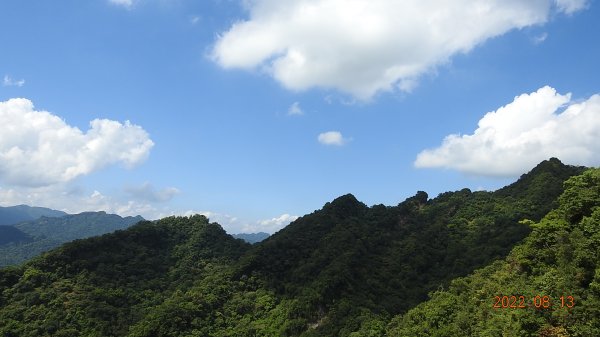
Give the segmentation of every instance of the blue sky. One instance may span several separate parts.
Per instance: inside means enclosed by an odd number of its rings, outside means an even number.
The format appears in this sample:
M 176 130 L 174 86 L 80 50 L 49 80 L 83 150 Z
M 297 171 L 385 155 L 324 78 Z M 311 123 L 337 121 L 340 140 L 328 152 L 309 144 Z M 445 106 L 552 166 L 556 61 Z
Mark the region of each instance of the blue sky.
M 341 194 L 352 193 L 364 203 L 394 205 L 422 189 L 432 197 L 441 192 L 463 188 L 493 190 L 510 182 L 542 160 L 555 155 L 569 164 L 600 165 L 600 40 L 600 10 L 594 1 L 572 0 L 500 1 L 421 1 L 263 0 L 243 1 L 139 0 L 47 1 L 13 0 L 0 2 L 0 205 L 26 204 L 75 212 L 99 210 L 153 219 L 172 214 L 204 213 L 231 232 L 276 231 L 297 216 L 311 212 Z

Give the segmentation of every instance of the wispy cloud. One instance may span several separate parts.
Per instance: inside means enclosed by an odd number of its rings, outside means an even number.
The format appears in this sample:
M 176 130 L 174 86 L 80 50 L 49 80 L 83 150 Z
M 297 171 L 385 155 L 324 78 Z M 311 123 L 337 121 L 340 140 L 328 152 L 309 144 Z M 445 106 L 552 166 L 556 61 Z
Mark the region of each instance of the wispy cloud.
M 125 188 L 125 192 L 134 198 L 139 200 L 156 203 L 157 202 L 165 202 L 169 201 L 176 195 L 180 193 L 179 189 L 173 187 L 169 187 L 161 189 L 156 189 L 153 185 L 148 182 L 146 182 L 139 186 L 129 186 Z
M 589 3 L 589 0 L 555 0 L 559 10 L 564 12 L 567 14 L 571 14 L 575 12 L 583 9 L 587 7 Z
M 201 17 L 197 15 L 193 15 L 195 16 L 191 16 L 189 20 L 190 20 L 190 24 L 194 25 L 198 24 L 201 20 Z
M 116 5 L 121 6 L 128 9 L 132 8 L 134 4 L 134 0 L 108 0 L 110 3 Z
M 3 86 L 12 86 L 21 87 L 25 84 L 25 80 L 24 79 L 16 80 L 12 79 L 9 75 L 5 75 L 3 79 Z
M 548 35 L 548 33 L 546 32 L 541 33 L 541 34 L 534 37 L 533 38 L 533 43 L 537 45 L 542 43 L 547 39 Z
M 304 112 L 300 106 L 299 102 L 295 102 L 289 107 L 287 115 L 288 114 L 290 116 L 299 116 L 304 115 Z

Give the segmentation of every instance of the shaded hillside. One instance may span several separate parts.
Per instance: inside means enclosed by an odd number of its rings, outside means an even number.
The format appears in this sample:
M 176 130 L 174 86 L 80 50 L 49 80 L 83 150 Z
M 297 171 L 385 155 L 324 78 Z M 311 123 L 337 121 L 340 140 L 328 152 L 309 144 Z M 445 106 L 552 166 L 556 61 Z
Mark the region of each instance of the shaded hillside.
M 508 257 L 479 270 L 471 276 L 454 280 L 448 290 L 433 292 L 430 300 L 421 304 L 404 315 L 394 318 L 388 329 L 388 336 L 543 336 L 570 337 L 600 336 L 600 169 L 590 169 L 583 174 L 566 181 L 567 189 L 559 200 L 559 208 L 551 212 L 538 222 L 528 222 L 533 231 L 522 244 L 514 248 Z M 506 295 L 506 302 L 501 301 Z
M 190 218 L 166 218 L 156 222 L 143 222 L 127 230 L 88 239 L 74 241 L 33 260 L 20 268 L 13 267 L 0 271 L 0 335 L 5 336 L 124 336 L 131 325 L 146 315 L 155 315 L 151 308 L 173 295 L 178 296 L 195 282 L 218 275 L 221 269 L 239 257 L 249 245 L 231 237 L 217 224 L 209 224 L 205 217 L 197 215 Z M 183 327 L 183 318 L 172 312 L 168 316 Z M 210 289 L 216 294 L 218 289 Z
M 68 214 L 64 212 L 41 207 L 32 207 L 24 205 L 17 205 L 19 206 L 4 207 L 0 207 L 0 225 L 13 225 L 25 221 L 30 221 L 38 219 L 43 216 L 48 217 L 61 217 Z
M 34 221 L 24 222 L 14 225 L 14 228 L 26 235 L 30 239 L 17 242 L 13 242 L 0 245 L 0 266 L 12 265 L 20 263 L 69 241 L 103 234 L 126 228 L 144 219 L 140 216 L 134 217 L 122 217 L 112 214 L 107 214 L 104 212 L 85 212 L 74 215 L 68 215 L 60 217 L 42 217 Z
M 13 226 L 5 225 L 0 225 L 0 246 L 11 243 L 16 243 L 29 242 L 33 239 L 25 233 L 18 229 Z

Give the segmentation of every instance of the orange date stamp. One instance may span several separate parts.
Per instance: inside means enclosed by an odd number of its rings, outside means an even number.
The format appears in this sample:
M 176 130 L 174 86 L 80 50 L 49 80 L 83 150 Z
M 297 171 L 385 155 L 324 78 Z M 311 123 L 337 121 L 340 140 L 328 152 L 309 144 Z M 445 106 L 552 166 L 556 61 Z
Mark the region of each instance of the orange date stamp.
M 493 307 L 495 309 L 522 309 L 529 308 L 542 309 L 563 308 L 570 309 L 574 307 L 576 302 L 574 296 L 561 296 L 557 298 L 553 298 L 547 295 L 537 295 L 532 297 L 528 297 L 523 295 L 503 295 L 499 296 L 494 296 Z

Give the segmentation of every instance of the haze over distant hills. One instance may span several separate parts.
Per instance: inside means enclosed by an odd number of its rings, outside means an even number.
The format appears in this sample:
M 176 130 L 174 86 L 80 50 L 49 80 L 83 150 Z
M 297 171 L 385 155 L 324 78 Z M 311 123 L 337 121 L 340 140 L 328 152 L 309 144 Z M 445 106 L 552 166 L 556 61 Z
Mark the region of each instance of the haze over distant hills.
M 463 190 L 443 193 L 432 199 L 422 191 L 395 206 L 375 205 L 369 208 L 349 193 L 298 219 L 263 242 L 252 245 L 233 239 L 217 224 L 202 216 L 170 217 L 153 222 L 144 221 L 126 230 L 68 243 L 20 266 L 0 269 L 0 334 L 22 336 L 54 335 L 59 336 L 285 336 L 455 336 L 460 335 L 595 336 L 600 334 L 599 290 L 600 170 L 563 165 L 557 158 L 542 162 L 514 183 L 495 192 Z M 530 301 L 537 295 L 576 296 L 576 306 L 572 311 L 559 310 L 492 308 L 495 295 L 522 293 Z
M 252 244 L 260 242 L 264 240 L 270 236 L 270 234 L 263 232 L 259 232 L 257 233 L 245 233 L 235 234 L 231 235 L 235 238 L 240 239 Z
M 15 206 L 5 207 L 0 207 L 0 225 L 12 225 L 20 222 L 27 221 L 35 220 L 43 216 L 48 217 L 61 217 L 68 214 L 64 212 L 42 207 L 33 207 L 25 205 L 19 205 Z
M 9 225 L 0 226 L 0 235 L 7 235 L 0 238 L 0 267 L 20 263 L 69 241 L 103 234 L 126 228 L 144 219 L 140 216 L 134 217 L 122 217 L 104 212 L 87 212 L 71 215 L 59 211 L 22 205 L 11 208 L 12 220 L 25 218 L 31 215 L 41 215 L 37 219 Z M 53 215 L 53 217 L 46 216 L 41 214 Z M 11 223 L 5 219 L 4 223 Z

